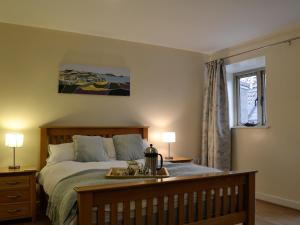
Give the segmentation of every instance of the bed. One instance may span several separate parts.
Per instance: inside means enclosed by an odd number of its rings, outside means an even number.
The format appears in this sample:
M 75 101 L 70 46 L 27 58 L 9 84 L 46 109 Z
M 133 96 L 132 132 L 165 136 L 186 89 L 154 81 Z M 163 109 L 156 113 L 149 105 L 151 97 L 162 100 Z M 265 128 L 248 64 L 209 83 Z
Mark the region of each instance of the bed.
M 179 175 L 174 171 L 175 176 L 169 178 L 159 179 L 149 179 L 117 183 L 93 183 L 90 185 L 78 185 L 73 188 L 76 194 L 76 206 L 77 218 L 76 222 L 80 225 L 89 225 L 94 224 L 105 225 L 109 224 L 114 225 L 120 224 L 129 225 L 133 224 L 138 225 L 162 225 L 166 224 L 173 225 L 177 224 L 182 225 L 232 225 L 242 223 L 246 225 L 251 225 L 255 224 L 254 218 L 255 208 L 255 171 L 241 172 L 231 172 L 207 171 L 200 174 Z M 111 137 L 120 134 L 139 134 L 146 139 L 148 138 L 148 127 L 41 127 L 41 140 L 40 165 L 41 169 L 45 167 L 48 154 L 48 144 L 58 144 L 72 142 L 72 135 L 81 135 Z M 43 191 L 41 193 L 41 201 L 42 205 L 49 196 Z M 180 170 L 184 170 L 195 166 L 182 164 Z M 173 166 L 177 172 L 179 168 L 173 165 L 169 165 L 171 172 Z M 195 171 L 199 169 L 204 172 L 205 168 L 195 167 Z M 98 172 L 91 176 L 100 176 Z M 73 177 L 73 179 L 84 179 L 80 177 Z M 62 180 L 66 182 L 67 178 Z M 43 186 L 41 190 L 46 189 Z M 59 172 L 59 165 L 57 169 Z

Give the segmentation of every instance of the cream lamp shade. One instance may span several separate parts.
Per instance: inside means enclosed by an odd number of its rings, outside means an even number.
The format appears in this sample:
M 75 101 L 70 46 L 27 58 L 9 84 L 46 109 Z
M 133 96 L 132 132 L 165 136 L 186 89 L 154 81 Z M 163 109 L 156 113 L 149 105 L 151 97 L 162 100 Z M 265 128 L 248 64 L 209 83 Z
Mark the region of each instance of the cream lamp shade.
M 9 147 L 13 148 L 13 165 L 9 166 L 9 169 L 13 170 L 20 169 L 20 166 L 18 165 L 16 165 L 15 154 L 15 149 L 23 146 L 24 136 L 23 134 L 17 133 L 9 133 L 5 135 L 5 145 Z
M 171 160 L 174 158 L 171 155 L 171 146 L 170 146 L 171 144 L 169 143 L 174 143 L 176 140 L 176 136 L 175 132 L 163 132 L 162 135 L 162 141 L 166 143 L 168 143 L 168 156 L 164 158 L 166 159 L 169 160 Z
M 176 142 L 176 133 L 174 132 L 163 132 L 162 135 L 162 141 L 166 143 L 172 143 Z
M 5 135 L 5 145 L 9 147 L 13 147 L 16 148 L 21 147 L 23 146 L 24 136 L 23 134 L 17 133 L 9 133 Z

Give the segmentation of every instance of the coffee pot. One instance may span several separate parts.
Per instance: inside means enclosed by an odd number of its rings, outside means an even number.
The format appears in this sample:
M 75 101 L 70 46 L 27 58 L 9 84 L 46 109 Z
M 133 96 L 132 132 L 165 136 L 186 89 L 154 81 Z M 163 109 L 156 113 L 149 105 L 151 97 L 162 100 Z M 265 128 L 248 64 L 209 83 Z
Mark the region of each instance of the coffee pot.
M 144 155 L 145 155 L 145 166 L 146 171 L 148 171 L 150 175 L 154 176 L 157 174 L 157 170 L 159 170 L 162 168 L 163 164 L 163 158 L 161 154 L 158 154 L 158 152 L 156 148 L 155 149 L 151 143 L 150 146 L 151 147 L 146 148 Z M 158 162 L 158 156 L 160 156 L 160 165 L 159 169 L 157 166 Z

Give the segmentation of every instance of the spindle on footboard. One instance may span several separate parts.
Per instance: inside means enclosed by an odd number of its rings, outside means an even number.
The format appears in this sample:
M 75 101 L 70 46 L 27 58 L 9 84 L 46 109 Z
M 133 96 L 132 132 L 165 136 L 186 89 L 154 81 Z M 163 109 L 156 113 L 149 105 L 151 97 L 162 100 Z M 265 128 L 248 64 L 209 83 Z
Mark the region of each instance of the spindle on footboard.
M 106 224 L 115 225 L 119 224 L 128 225 L 134 224 L 137 225 L 162 225 L 166 224 L 171 225 L 232 225 L 242 223 L 245 225 L 254 225 L 255 195 L 255 172 L 223 172 L 196 176 L 168 178 L 164 179 L 156 179 L 140 182 L 82 187 L 75 188 L 78 194 L 78 201 L 79 225 L 88 225 L 92 224 L 92 208 L 97 206 L 97 224 L 103 225 Z M 134 204 L 134 211 L 130 206 Z M 122 209 L 118 211 L 120 204 Z M 120 219 L 120 213 L 122 213 L 122 219 Z

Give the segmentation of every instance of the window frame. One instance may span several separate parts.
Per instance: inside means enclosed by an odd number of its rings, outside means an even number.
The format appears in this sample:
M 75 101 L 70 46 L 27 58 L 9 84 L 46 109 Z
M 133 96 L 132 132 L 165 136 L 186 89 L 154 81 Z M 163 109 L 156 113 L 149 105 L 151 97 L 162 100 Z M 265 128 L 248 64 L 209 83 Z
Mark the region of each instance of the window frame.
M 260 67 L 262 68 L 259 68 L 243 71 L 236 73 L 233 74 L 234 86 L 234 120 L 235 126 L 242 127 L 249 127 L 247 126 L 246 126 L 240 122 L 240 107 L 241 109 L 240 102 L 240 79 L 243 78 L 253 76 L 255 75 L 257 79 L 257 94 L 258 98 L 257 103 L 257 107 L 258 123 L 254 127 L 266 126 L 266 76 L 265 67 Z

